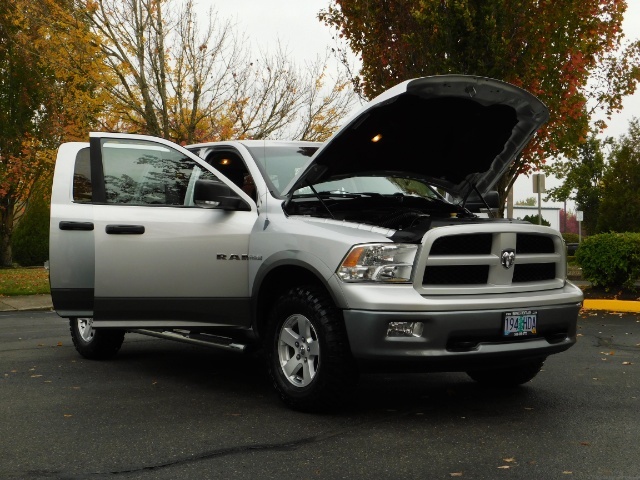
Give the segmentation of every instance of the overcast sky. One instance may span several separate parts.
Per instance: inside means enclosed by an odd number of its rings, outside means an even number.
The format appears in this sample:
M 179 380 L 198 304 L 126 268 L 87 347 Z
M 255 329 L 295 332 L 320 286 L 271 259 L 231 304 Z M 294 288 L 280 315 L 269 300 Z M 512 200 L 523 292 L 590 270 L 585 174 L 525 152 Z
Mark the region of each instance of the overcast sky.
M 213 4 L 221 19 L 228 19 L 236 23 L 239 30 L 244 31 L 254 48 L 263 48 L 267 51 L 273 51 L 279 41 L 299 64 L 307 60 L 313 61 L 318 55 L 324 55 L 325 51 L 336 44 L 332 39 L 334 32 L 317 19 L 317 14 L 329 4 L 329 0 L 218 0 L 214 3 L 209 0 L 197 0 L 200 8 Z M 616 137 L 627 132 L 629 120 L 635 116 L 640 118 L 640 91 L 624 100 L 624 110 L 613 116 L 605 135 Z M 623 26 L 626 37 L 630 39 L 640 38 L 640 0 L 627 0 L 628 7 Z M 521 175 L 517 182 L 515 196 L 516 201 L 531 196 L 531 180 Z M 549 179 L 547 186 L 554 185 L 553 180 Z

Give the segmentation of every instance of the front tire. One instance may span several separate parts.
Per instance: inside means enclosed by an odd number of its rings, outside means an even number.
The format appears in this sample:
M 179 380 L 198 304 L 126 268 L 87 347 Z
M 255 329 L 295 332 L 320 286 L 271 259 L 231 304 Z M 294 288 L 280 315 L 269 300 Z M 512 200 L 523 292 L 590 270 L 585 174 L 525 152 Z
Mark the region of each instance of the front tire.
M 326 292 L 314 286 L 292 288 L 277 300 L 270 314 L 265 344 L 268 369 L 273 385 L 283 402 L 292 408 L 304 411 L 321 411 L 334 408 L 343 402 L 357 382 L 358 375 L 356 366 L 351 354 L 345 327 L 341 312 L 333 304 Z
M 90 359 L 106 359 L 114 357 L 120 349 L 124 340 L 125 330 L 93 328 L 93 319 L 89 317 L 70 318 L 70 331 L 74 346 L 79 353 L 84 357 Z
M 475 381 L 481 384 L 493 387 L 515 387 L 531 381 L 540 371 L 544 364 L 544 359 L 535 359 L 517 366 L 482 370 L 468 371 L 467 374 Z

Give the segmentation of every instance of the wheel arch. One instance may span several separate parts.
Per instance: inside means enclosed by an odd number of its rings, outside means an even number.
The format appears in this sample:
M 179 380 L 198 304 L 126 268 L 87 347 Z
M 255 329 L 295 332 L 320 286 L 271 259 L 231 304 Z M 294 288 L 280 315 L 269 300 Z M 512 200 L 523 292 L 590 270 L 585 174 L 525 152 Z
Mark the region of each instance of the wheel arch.
M 301 259 L 289 258 L 270 262 L 268 267 L 263 266 L 257 273 L 252 292 L 252 313 L 254 330 L 261 339 L 264 334 L 269 312 L 275 302 L 281 294 L 293 287 L 304 285 L 313 285 L 323 289 L 327 293 L 338 308 L 344 308 L 345 300 L 333 274 L 326 266 L 319 268 Z

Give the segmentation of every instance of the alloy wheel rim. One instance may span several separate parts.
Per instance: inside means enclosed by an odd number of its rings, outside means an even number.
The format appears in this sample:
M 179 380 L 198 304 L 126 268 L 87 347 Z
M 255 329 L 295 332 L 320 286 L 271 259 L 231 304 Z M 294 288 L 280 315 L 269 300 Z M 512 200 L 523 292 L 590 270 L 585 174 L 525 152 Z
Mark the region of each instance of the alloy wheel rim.
M 78 330 L 81 338 L 86 342 L 90 342 L 93 338 L 95 334 L 95 331 L 93 327 L 93 318 L 77 318 L 78 326 Z
M 306 387 L 315 379 L 320 363 L 320 351 L 317 333 L 311 322 L 306 316 L 299 314 L 290 315 L 283 323 L 278 338 L 278 358 L 282 373 L 291 384 L 297 387 Z

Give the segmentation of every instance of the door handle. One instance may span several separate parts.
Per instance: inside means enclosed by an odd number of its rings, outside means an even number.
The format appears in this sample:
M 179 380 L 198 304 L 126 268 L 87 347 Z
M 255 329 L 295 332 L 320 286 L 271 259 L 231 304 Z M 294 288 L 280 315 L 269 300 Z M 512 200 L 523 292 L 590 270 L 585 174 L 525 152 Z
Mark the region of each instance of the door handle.
M 115 234 L 119 235 L 121 234 L 136 235 L 140 235 L 145 233 L 145 227 L 141 225 L 107 225 L 105 229 L 107 234 Z
M 94 226 L 93 222 L 88 222 L 66 221 L 59 221 L 59 230 L 76 231 L 94 231 Z

